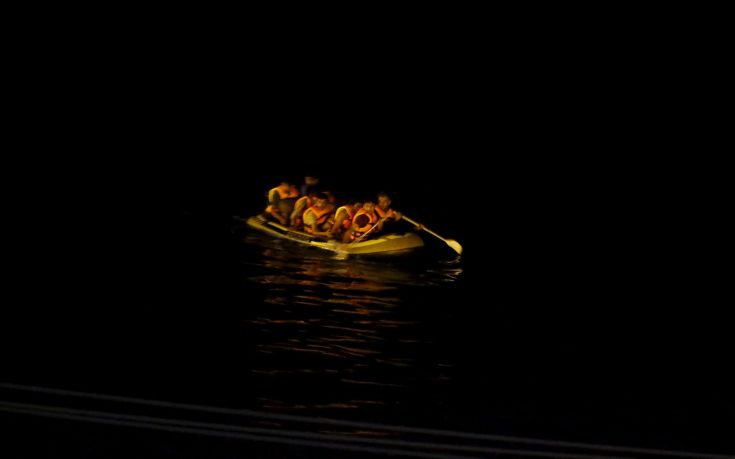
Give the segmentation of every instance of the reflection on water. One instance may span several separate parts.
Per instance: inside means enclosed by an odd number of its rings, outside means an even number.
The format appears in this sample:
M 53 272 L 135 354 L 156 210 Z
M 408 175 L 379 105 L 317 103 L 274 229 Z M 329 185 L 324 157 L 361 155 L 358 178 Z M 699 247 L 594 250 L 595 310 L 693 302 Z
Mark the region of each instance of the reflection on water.
M 275 273 L 252 279 L 262 283 L 278 283 L 308 285 L 327 285 L 333 289 L 345 289 L 352 290 L 357 287 L 364 290 L 373 288 L 394 289 L 404 285 L 419 285 L 428 286 L 443 282 L 454 282 L 462 273 L 459 257 L 439 260 L 409 254 L 399 258 L 389 255 L 375 256 L 371 258 L 364 256 L 352 257 L 346 260 L 337 259 L 333 254 L 315 249 L 296 245 L 292 242 L 279 240 L 258 235 L 250 235 L 245 239 L 246 243 L 261 245 L 260 259 L 249 262 L 278 271 Z
M 346 260 L 337 260 L 329 253 L 260 235 L 250 235 L 244 240 L 243 259 L 250 284 L 259 290 L 263 302 L 245 304 L 249 316 L 243 323 L 253 350 L 250 370 L 254 378 L 258 378 L 266 396 L 259 398 L 261 408 L 323 411 L 376 407 L 398 403 L 406 398 L 420 375 L 422 381 L 438 385 L 447 380 L 453 364 L 434 355 L 432 335 L 422 320 L 421 305 L 439 295 L 451 295 L 463 273 L 459 259 L 437 259 L 435 255 L 422 253 L 399 257 L 368 258 L 352 257 Z

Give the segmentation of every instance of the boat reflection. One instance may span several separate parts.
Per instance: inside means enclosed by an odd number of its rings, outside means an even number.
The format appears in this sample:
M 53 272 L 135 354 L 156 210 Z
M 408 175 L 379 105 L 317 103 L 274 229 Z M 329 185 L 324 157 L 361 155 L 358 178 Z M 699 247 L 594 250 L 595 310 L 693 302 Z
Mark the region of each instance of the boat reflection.
M 253 277 L 253 281 L 265 284 L 273 284 L 315 286 L 327 286 L 335 290 L 356 291 L 377 291 L 390 290 L 405 286 L 427 286 L 456 281 L 462 273 L 459 257 L 447 260 L 431 260 L 426 257 L 413 255 L 395 256 L 377 256 L 372 258 L 364 256 L 353 256 L 347 259 L 338 259 L 332 254 L 308 248 L 299 247 L 288 241 L 277 240 L 259 235 L 250 235 L 245 239 L 245 243 L 252 243 L 261 246 L 260 261 L 261 266 L 275 272 Z
M 384 258 L 351 257 L 346 260 L 336 260 L 332 254 L 254 233 L 245 239 L 243 261 L 249 281 L 259 288 L 263 302 L 258 304 L 246 303 L 248 318 L 242 322 L 256 351 L 249 362 L 251 375 L 261 380 L 266 394 L 263 407 L 320 411 L 320 407 L 362 407 L 386 403 L 393 398 L 399 400 L 412 371 L 416 371 L 420 353 L 432 344 L 421 336 L 422 323 L 416 312 L 423 298 L 428 298 L 447 287 L 452 287 L 461 276 L 462 269 L 458 259 L 438 260 L 420 255 Z M 437 381 L 444 380 L 451 365 L 443 362 L 422 370 L 434 375 Z

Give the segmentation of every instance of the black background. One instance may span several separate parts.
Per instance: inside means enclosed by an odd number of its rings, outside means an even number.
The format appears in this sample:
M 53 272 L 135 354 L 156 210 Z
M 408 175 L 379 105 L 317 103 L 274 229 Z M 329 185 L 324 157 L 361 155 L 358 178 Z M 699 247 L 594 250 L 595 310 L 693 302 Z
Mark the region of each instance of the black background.
M 14 292 L 5 311 L 7 379 L 40 384 L 62 381 L 79 386 L 109 374 L 138 381 L 164 373 L 160 363 L 173 355 L 169 344 L 192 336 L 187 352 L 197 355 L 196 337 L 217 342 L 219 329 L 232 326 L 237 312 L 230 309 L 232 266 L 237 263 L 230 231 L 231 215 L 248 215 L 262 207 L 263 193 L 281 179 L 299 180 L 308 169 L 339 190 L 392 191 L 397 207 L 464 245 L 467 282 L 473 286 L 460 301 L 483 306 L 484 279 L 493 279 L 513 303 L 545 301 L 549 315 L 567 317 L 567 329 L 533 330 L 546 339 L 569 339 L 569 354 L 547 363 L 547 370 L 593 375 L 612 391 L 625 391 L 641 402 L 641 430 L 657 430 L 662 407 L 680 404 L 678 424 L 691 431 L 702 430 L 700 447 L 723 440 L 716 417 L 733 418 L 731 379 L 726 373 L 730 343 L 720 287 L 725 275 L 717 268 L 721 227 L 713 216 L 717 164 L 693 162 L 691 131 L 678 129 L 666 109 L 673 101 L 660 92 L 663 82 L 627 72 L 612 75 L 603 63 L 580 70 L 571 62 L 525 54 L 513 57 L 492 54 L 440 64 L 427 57 L 418 68 L 398 59 L 379 71 L 355 64 L 324 76 L 312 66 L 277 71 L 266 68 L 245 74 L 214 65 L 210 77 L 199 82 L 173 73 L 134 74 L 111 84 L 97 77 L 72 93 L 41 86 L 16 117 L 22 163 L 7 170 L 26 172 L 12 195 L 8 263 Z M 597 304 L 618 305 L 620 314 L 599 316 Z M 483 333 L 468 321 L 467 336 Z M 200 359 L 216 369 L 217 356 Z M 546 359 L 539 348 L 537 364 Z

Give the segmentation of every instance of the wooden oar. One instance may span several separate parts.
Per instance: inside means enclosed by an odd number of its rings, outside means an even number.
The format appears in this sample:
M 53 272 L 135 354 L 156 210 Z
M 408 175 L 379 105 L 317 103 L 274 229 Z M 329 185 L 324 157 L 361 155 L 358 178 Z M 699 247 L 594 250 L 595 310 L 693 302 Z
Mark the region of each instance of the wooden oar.
M 417 222 L 404 215 L 403 214 L 402 218 L 416 227 L 422 229 L 432 235 L 436 237 L 444 242 L 457 253 L 461 255 L 463 250 L 461 245 L 455 240 L 450 239 L 446 239 L 429 229 Z
M 263 223 L 276 229 L 284 233 L 295 235 L 299 237 L 309 237 L 318 241 L 327 241 L 331 240 L 327 233 L 319 233 L 313 234 L 302 231 L 296 230 L 285 226 L 277 222 L 269 220 L 265 217 L 263 217 Z M 238 217 L 234 217 L 243 221 L 247 220 Z
M 350 243 L 355 243 L 359 242 L 366 236 L 371 232 L 381 223 L 386 221 L 388 217 L 386 217 L 377 222 L 367 231 L 359 237 Z

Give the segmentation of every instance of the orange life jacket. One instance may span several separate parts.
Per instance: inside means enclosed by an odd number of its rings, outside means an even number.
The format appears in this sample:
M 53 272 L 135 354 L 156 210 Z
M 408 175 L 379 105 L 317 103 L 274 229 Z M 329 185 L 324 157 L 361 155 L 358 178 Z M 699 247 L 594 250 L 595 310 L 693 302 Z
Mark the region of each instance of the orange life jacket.
M 355 230 L 359 233 L 363 233 L 369 230 L 372 226 L 378 222 L 378 218 L 375 212 L 369 212 L 361 208 L 355 215 L 351 222 L 354 222 L 360 215 L 367 215 L 369 218 L 369 222 L 362 227 L 359 227 Z
M 329 215 L 330 211 L 329 205 L 324 207 L 320 209 L 315 206 L 311 206 L 303 213 L 302 220 L 303 221 L 305 220 L 306 214 L 310 212 L 314 214 L 316 218 L 316 224 L 319 225 L 323 224 L 327 219 Z M 305 225 L 305 229 L 308 233 L 312 231 L 311 225 Z
M 356 213 L 353 205 L 345 205 L 340 207 L 339 207 L 335 213 L 335 217 L 340 214 L 340 210 L 344 210 L 349 217 L 342 222 L 340 222 L 345 230 L 350 229 L 352 221 Z
M 313 200 L 308 196 L 303 196 L 297 200 L 293 208 L 298 210 L 302 203 L 305 203 L 304 207 L 307 209 L 313 205 Z M 300 226 L 303 222 L 302 218 L 303 212 L 294 219 L 294 226 Z
M 273 203 L 277 193 L 280 199 L 285 199 L 298 197 L 298 191 L 293 186 L 287 190 L 283 190 L 282 186 L 279 186 L 272 189 L 268 192 L 268 199 L 269 203 Z

